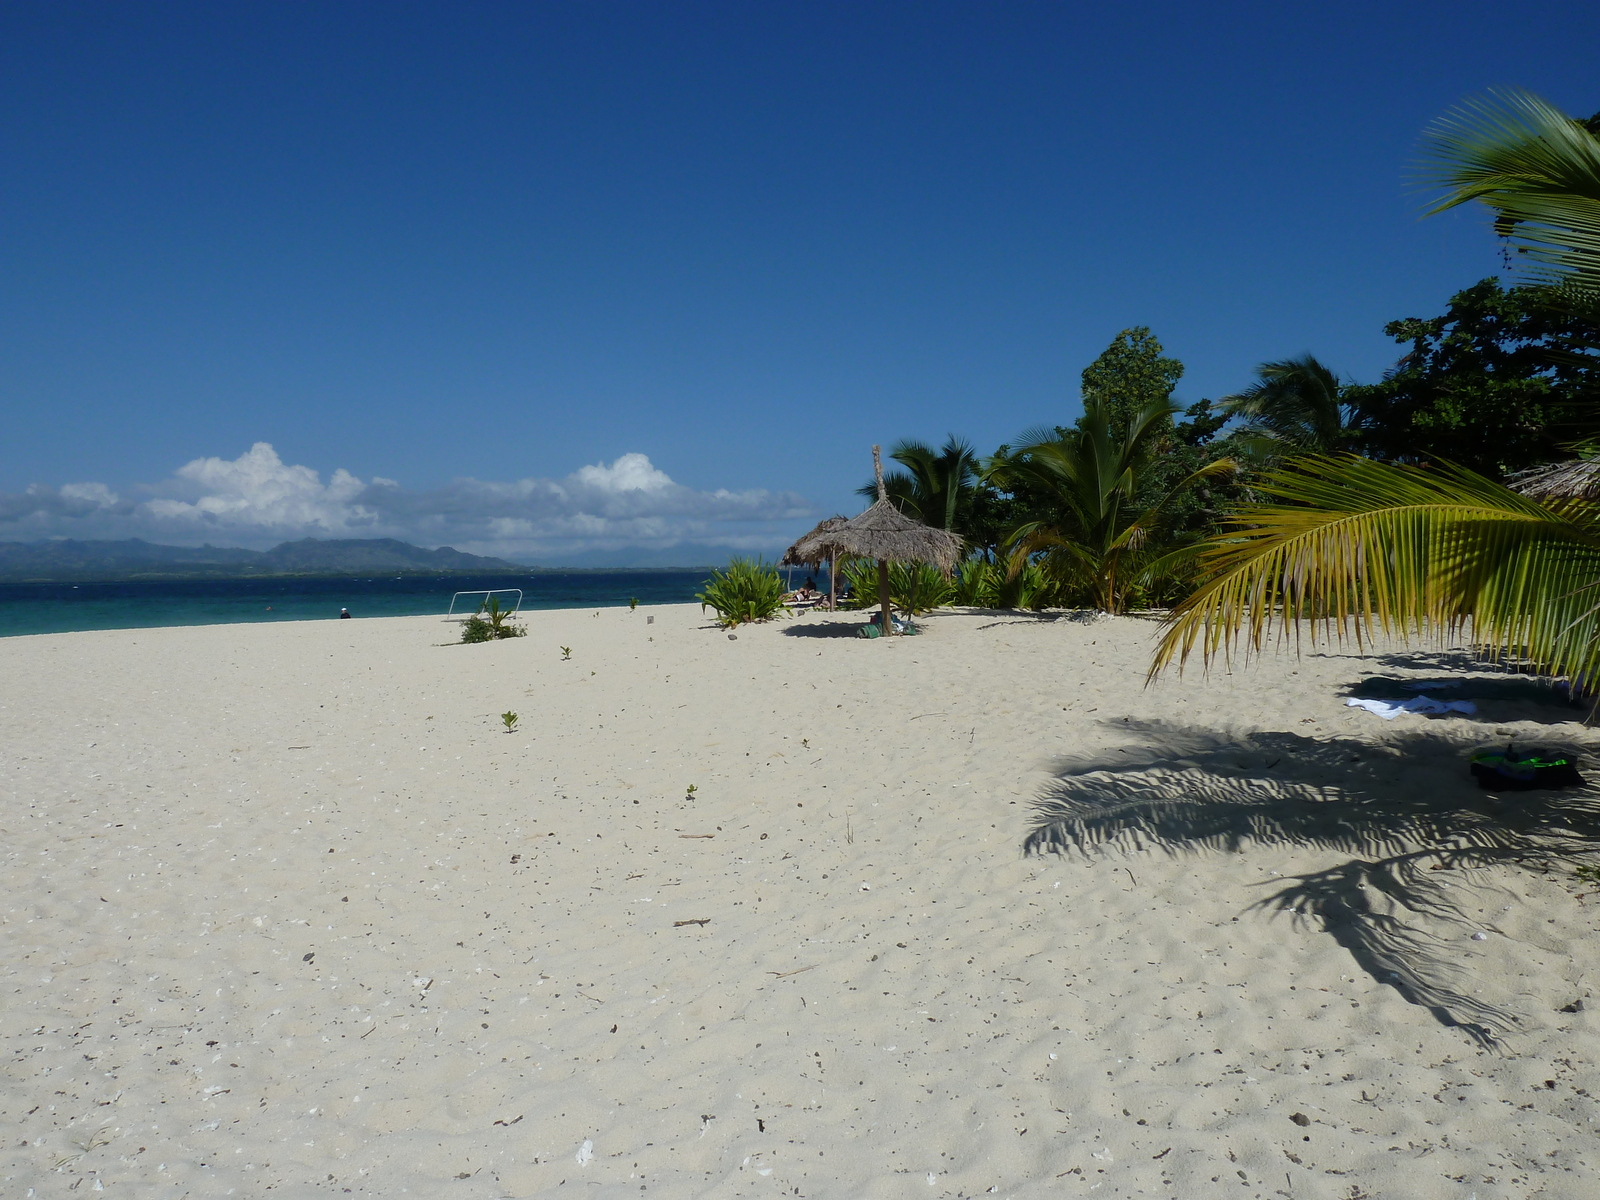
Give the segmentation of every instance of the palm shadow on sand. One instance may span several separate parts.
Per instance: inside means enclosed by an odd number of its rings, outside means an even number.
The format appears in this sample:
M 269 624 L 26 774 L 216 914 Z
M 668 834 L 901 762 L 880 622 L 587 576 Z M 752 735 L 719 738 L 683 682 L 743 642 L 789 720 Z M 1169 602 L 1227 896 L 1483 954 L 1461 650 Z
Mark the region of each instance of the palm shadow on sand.
M 1335 938 L 1363 970 L 1488 1047 L 1524 1023 L 1508 1006 L 1481 998 L 1461 961 L 1463 941 L 1449 942 L 1421 925 L 1440 924 L 1460 939 L 1483 923 L 1466 915 L 1472 869 L 1503 863 L 1539 870 L 1600 854 L 1600 793 L 1594 787 L 1498 793 L 1479 790 L 1465 771 L 1466 754 L 1484 741 L 1470 726 L 1455 735 L 1437 727 L 1393 732 L 1381 743 L 1351 738 L 1316 739 L 1283 731 L 1240 735 L 1155 722 L 1117 722 L 1115 728 L 1140 740 L 1054 764 L 1052 781 L 1034 804 L 1035 827 L 1024 842 L 1025 853 L 1091 854 L 1104 849 L 1184 855 L 1243 851 L 1253 844 L 1313 847 L 1353 856 L 1335 866 L 1299 877 L 1250 908 L 1267 913 L 1288 912 Z

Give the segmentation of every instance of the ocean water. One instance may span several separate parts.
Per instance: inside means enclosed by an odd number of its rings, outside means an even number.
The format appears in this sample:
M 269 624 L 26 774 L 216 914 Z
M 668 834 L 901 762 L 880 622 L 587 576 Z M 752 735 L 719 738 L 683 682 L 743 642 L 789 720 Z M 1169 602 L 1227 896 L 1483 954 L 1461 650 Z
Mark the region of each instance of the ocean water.
M 610 572 L 438 578 L 304 578 L 25 584 L 0 584 L 0 636 L 127 628 L 257 622 L 338 619 L 341 608 L 348 608 L 354 618 L 446 614 L 455 591 L 521 588 L 523 610 L 624 606 L 635 596 L 641 605 L 692 602 L 709 574 L 703 571 Z

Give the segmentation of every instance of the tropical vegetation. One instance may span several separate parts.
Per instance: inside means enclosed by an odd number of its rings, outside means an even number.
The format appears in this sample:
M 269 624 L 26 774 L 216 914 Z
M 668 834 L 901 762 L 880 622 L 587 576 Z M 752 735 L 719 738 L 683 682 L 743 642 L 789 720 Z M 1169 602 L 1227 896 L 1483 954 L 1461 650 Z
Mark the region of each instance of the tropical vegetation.
M 948 579 L 932 568 L 896 567 L 891 573 L 891 599 L 909 613 L 946 603 L 1008 608 L 1091 607 L 1114 613 L 1159 606 L 1171 610 L 1155 666 L 1261 648 L 1293 630 L 1368 638 L 1381 631 L 1454 636 L 1465 630 L 1487 651 L 1548 671 L 1600 677 L 1600 512 L 1590 500 L 1537 499 L 1516 489 L 1529 469 L 1600 454 L 1600 116 L 1578 122 L 1527 92 L 1502 91 L 1468 102 L 1428 131 L 1423 182 L 1436 189 L 1429 212 L 1482 201 L 1507 249 L 1508 279 L 1487 278 L 1457 292 L 1438 316 L 1401 318 L 1384 327 L 1400 348 L 1396 364 L 1377 381 L 1354 381 L 1308 352 L 1260 363 L 1228 397 L 1179 402 L 1184 367 L 1146 326 L 1123 329 L 1081 374 L 1076 421 L 1034 429 L 985 456 L 954 433 L 939 446 L 909 438 L 893 446 L 886 490 L 903 513 L 963 537 L 970 555 Z M 876 565 L 843 563 L 839 572 L 863 603 L 876 603 Z
M 726 628 L 770 619 L 783 611 L 784 586 L 776 566 L 748 558 L 734 558 L 723 568 L 714 570 L 703 591 L 694 597 L 701 603 L 703 612 L 707 607 L 717 614 L 718 623 Z
M 490 596 L 463 625 L 461 642 L 471 644 L 527 636 L 527 627 L 515 623 L 514 612 L 501 606 L 497 597 Z
M 1534 500 L 1490 476 L 1504 466 L 1505 447 L 1488 444 L 1476 471 L 1438 456 L 1422 463 L 1415 444 L 1395 463 L 1352 455 L 1294 458 L 1255 483 L 1268 501 L 1240 507 L 1200 554 L 1205 580 L 1173 610 L 1152 671 L 1197 652 L 1206 661 L 1243 643 L 1247 654 L 1306 620 L 1311 632 L 1368 639 L 1376 630 L 1448 638 L 1466 631 L 1490 657 L 1512 657 L 1536 671 L 1594 679 L 1600 669 L 1600 509 L 1585 498 Z M 1535 289 L 1510 299 L 1483 284 L 1469 300 L 1479 309 L 1510 304 L 1519 319 L 1553 322 L 1569 340 L 1559 353 L 1524 356 L 1522 371 L 1468 370 L 1440 399 L 1459 401 L 1457 416 L 1476 402 L 1493 412 L 1523 405 L 1518 430 L 1546 434 L 1545 453 L 1554 452 L 1547 402 L 1556 382 L 1576 383 L 1581 403 L 1570 416 L 1594 426 L 1595 301 L 1600 289 L 1600 125 L 1570 119 L 1535 97 L 1515 91 L 1475 101 L 1440 122 L 1430 134 L 1430 178 L 1448 189 L 1432 212 L 1477 199 L 1496 211 L 1496 229 L 1529 256 Z M 1418 329 L 1419 351 L 1458 361 L 1482 358 L 1482 337 L 1446 338 L 1442 327 Z
M 921 615 L 954 601 L 958 591 L 956 581 L 929 563 L 890 563 L 888 570 L 889 596 L 893 607 L 911 615 Z M 876 560 L 852 559 L 841 563 L 840 573 L 848 587 L 847 597 L 841 607 L 866 609 L 878 607 L 878 571 Z
M 1030 518 L 1019 523 L 1008 536 L 1008 575 L 1036 563 L 1061 602 L 1116 613 L 1158 599 L 1163 586 L 1180 572 L 1191 535 L 1173 529 L 1166 516 L 1174 500 L 1203 481 L 1232 474 L 1235 462 L 1219 457 L 1175 481 L 1162 481 L 1153 488 L 1149 479 L 1161 438 L 1169 435 L 1176 406 L 1159 397 L 1132 411 L 1109 400 L 1090 399 L 1077 428 L 1036 432 L 990 459 L 985 476 L 1011 491 L 1021 490 L 1041 501 Z

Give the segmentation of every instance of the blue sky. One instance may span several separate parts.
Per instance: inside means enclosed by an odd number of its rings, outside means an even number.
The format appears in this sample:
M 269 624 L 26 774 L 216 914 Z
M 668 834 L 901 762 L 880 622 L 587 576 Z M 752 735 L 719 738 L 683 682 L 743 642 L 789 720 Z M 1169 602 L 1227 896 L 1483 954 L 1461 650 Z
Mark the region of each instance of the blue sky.
M 1501 83 L 1528 87 L 1579 116 L 1600 110 L 1600 4 L 1453 4 L 678 3 L 7 5 L 0 18 L 0 539 L 105 535 L 262 546 L 288 536 L 399 536 L 541 561 L 700 562 L 736 549 L 773 549 L 821 515 L 855 510 L 872 443 L 958 432 L 986 451 L 1025 428 L 1076 416 L 1078 373 L 1123 326 L 1146 324 L 1187 367 L 1178 398 L 1216 397 L 1243 386 L 1256 362 L 1309 350 L 1348 376 L 1372 380 L 1399 355 L 1383 323 L 1440 311 L 1449 294 L 1500 268 L 1482 213 L 1423 219 L 1405 178 L 1424 125 L 1463 98 Z

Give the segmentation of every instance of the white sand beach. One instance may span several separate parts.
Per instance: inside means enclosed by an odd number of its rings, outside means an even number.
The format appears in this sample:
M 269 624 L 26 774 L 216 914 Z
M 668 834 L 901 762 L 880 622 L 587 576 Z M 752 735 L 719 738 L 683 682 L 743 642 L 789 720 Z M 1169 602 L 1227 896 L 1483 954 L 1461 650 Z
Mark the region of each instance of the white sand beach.
M 1311 650 L 1144 685 L 1154 623 L 951 612 L 927 618 L 925 635 L 886 642 L 823 636 L 825 616 L 722 632 L 694 606 L 531 613 L 526 639 L 441 647 L 455 627 L 422 618 L 120 631 L 0 639 L 4 858 L 0 1195 L 24 1196 L 899 1197 L 1583 1198 L 1600 1195 L 1596 896 L 1565 865 L 1433 870 L 1435 858 L 1380 863 L 1419 844 L 1374 845 L 1384 829 L 1490 848 L 1565 820 L 1571 792 L 1495 801 L 1465 775 L 1467 749 L 1500 740 L 1595 747 L 1573 711 L 1541 703 L 1530 682 L 1456 666 L 1487 696 L 1477 717 L 1381 719 L 1343 704 L 1364 677 L 1439 678 L 1443 659 L 1416 651 Z M 1079 804 L 1171 802 L 1099 850 L 1024 855 L 1040 803 Z M 1114 835 L 1115 813 L 1086 827 Z

